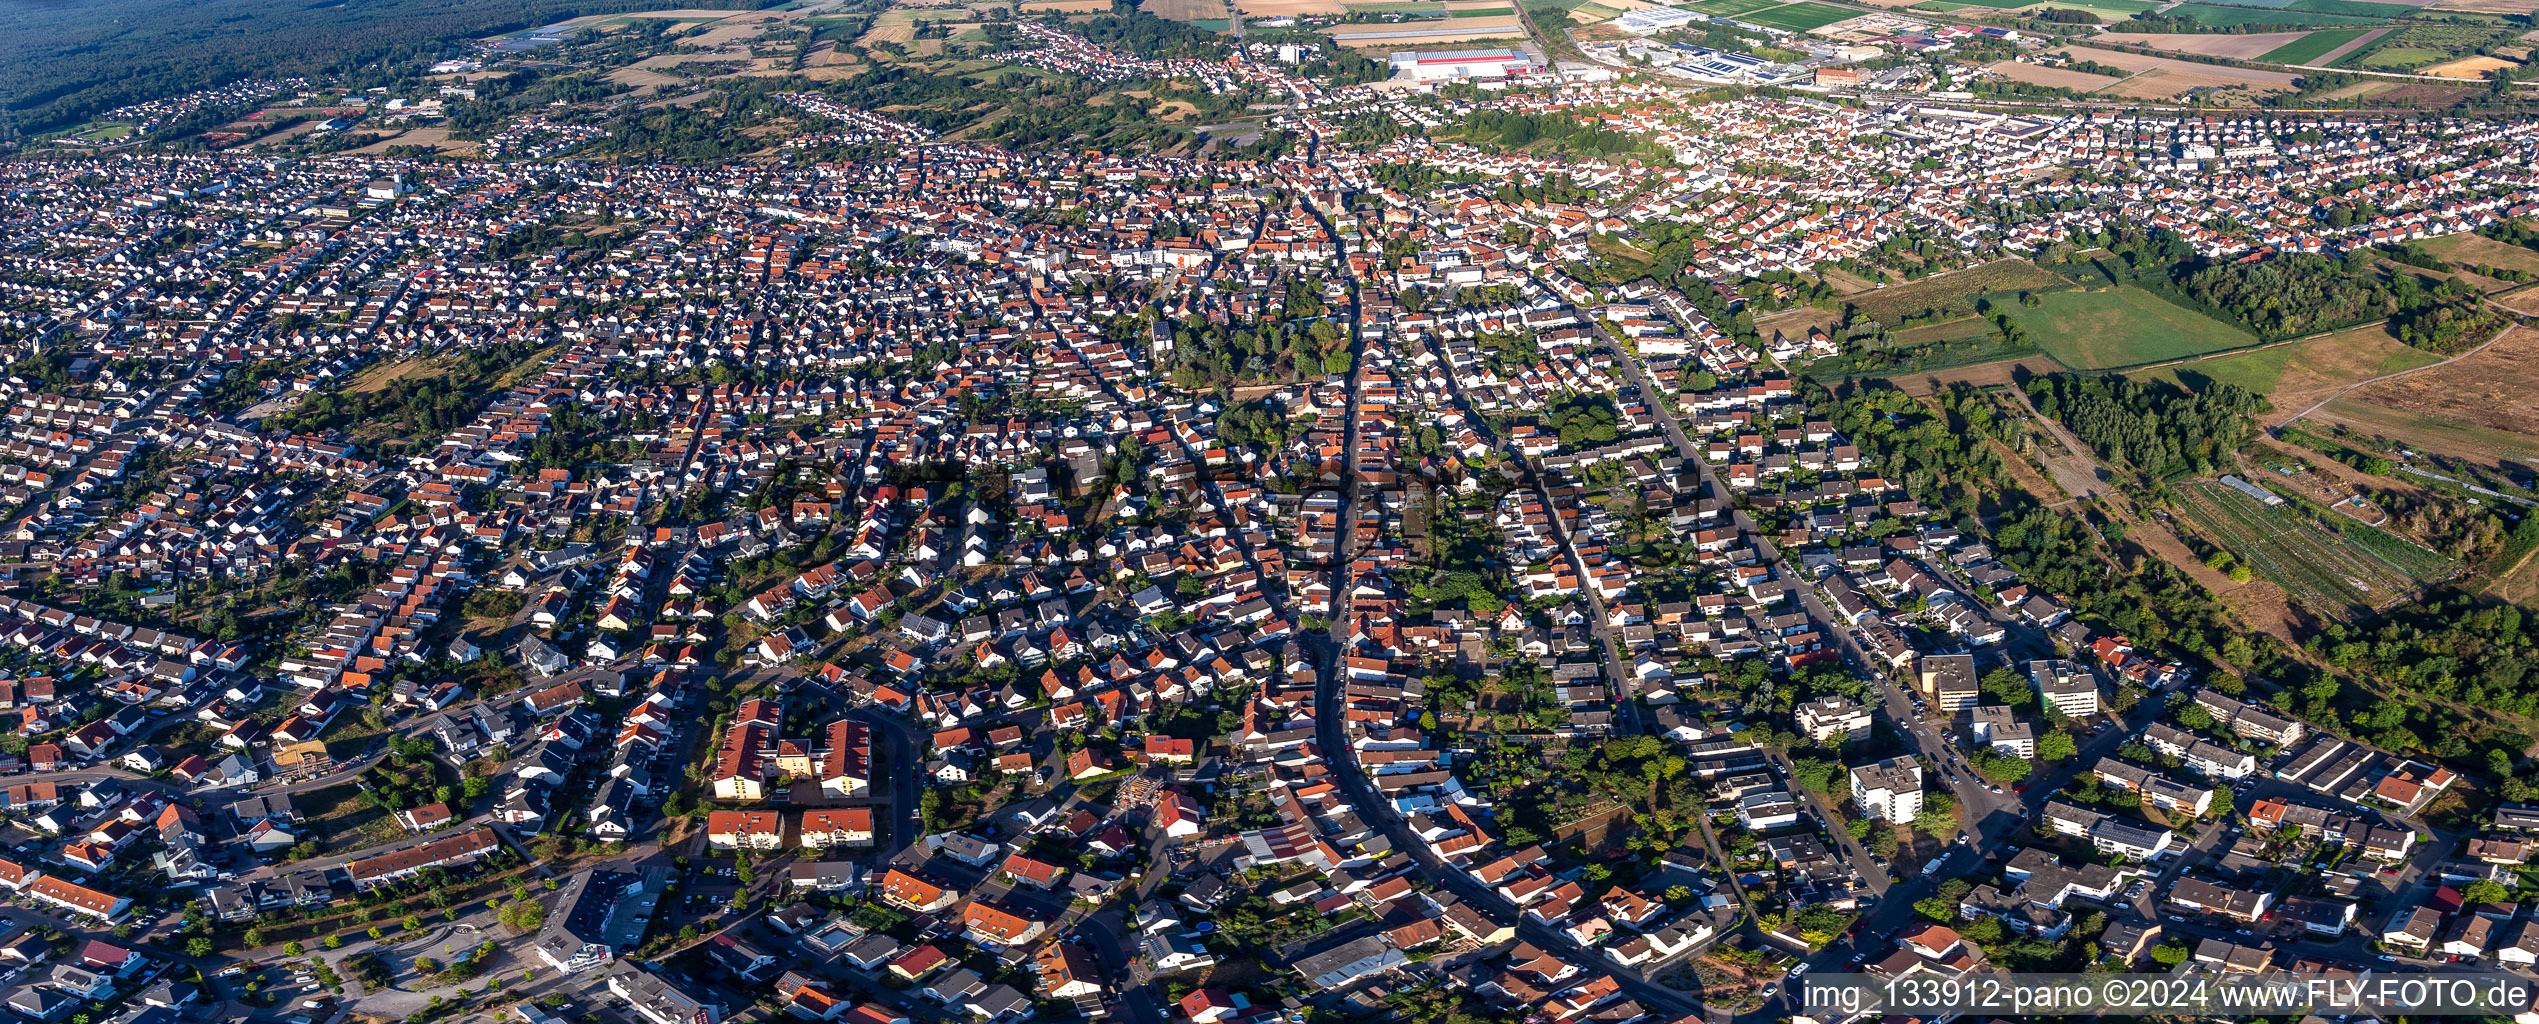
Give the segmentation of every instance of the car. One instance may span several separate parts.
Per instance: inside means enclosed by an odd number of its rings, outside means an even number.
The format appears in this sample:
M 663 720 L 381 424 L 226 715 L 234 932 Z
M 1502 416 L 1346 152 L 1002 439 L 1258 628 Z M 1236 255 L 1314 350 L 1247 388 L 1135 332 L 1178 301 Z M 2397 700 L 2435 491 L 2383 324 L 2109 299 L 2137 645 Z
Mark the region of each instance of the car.
M 2397 962 L 2397 957 L 2393 955 L 2384 954 L 2377 957 L 2381 962 L 2393 963 Z
M 1765 999 L 1769 999 L 1776 995 L 1780 986 L 1778 982 L 1769 982 L 1760 991 L 1760 996 Z
M 2166 919 L 2172 923 L 2184 923 L 2185 919 L 2181 916 L 2177 915 L 2169 915 Z
M 1810 968 L 1809 964 L 1802 962 L 1791 969 L 1788 973 L 1788 978 L 1796 978 L 1802 976 L 1808 972 Z
M 1998 794 L 2002 794 L 2003 790 L 1996 784 L 1988 784 L 1987 787 L 1991 793 Z

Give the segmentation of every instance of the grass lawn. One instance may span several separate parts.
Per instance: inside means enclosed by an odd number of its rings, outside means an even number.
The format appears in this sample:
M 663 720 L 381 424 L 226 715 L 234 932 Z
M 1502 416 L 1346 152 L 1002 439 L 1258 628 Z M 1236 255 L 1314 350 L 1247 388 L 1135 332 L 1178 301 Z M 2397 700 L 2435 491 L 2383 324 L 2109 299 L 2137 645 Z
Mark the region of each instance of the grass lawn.
M 404 830 L 388 812 L 364 799 L 358 787 L 348 780 L 345 784 L 296 794 L 290 800 L 301 821 L 298 831 L 305 837 L 317 840 L 330 852 L 338 852 L 390 841 L 404 834 Z
M 2258 60 L 2270 62 L 2296 64 L 2312 63 L 2335 49 L 2369 33 L 2372 29 L 2356 28 L 2352 29 L 2332 29 L 2315 31 L 2259 56 Z
M 2115 289 L 2061 291 L 2043 294 L 2040 309 L 2014 309 L 2012 313 L 2041 348 L 2067 366 L 2077 369 L 2107 369 L 2178 358 L 2256 344 L 2258 339 L 2246 331 L 2199 314 L 2138 288 L 2127 286 Z
M 2293 10 L 2218 6 L 2202 4 L 2185 4 L 2166 12 L 2171 16 L 2190 19 L 2199 25 L 2210 28 L 2227 28 L 2244 25 L 2263 24 L 2317 25 L 2321 26 L 2344 25 L 2380 26 L 2385 19 Z
M 1767 27 L 1802 32 L 1859 16 L 1858 12 L 1816 3 L 1800 2 L 1743 16 L 1740 20 Z
M 2521 270 L 2539 275 L 2539 252 L 2498 241 L 2470 232 L 2461 232 L 2424 241 L 2425 248 L 2441 259 L 2471 268 L 2480 265 Z
M 2227 354 L 2162 369 L 2153 374 L 2199 390 L 2210 382 L 2228 382 L 2264 396 L 2289 386 L 2295 394 L 2306 394 L 2317 388 L 2334 387 L 2437 362 L 2440 356 L 2402 345 L 2381 331 L 2351 329 L 2321 337 L 2244 352 Z

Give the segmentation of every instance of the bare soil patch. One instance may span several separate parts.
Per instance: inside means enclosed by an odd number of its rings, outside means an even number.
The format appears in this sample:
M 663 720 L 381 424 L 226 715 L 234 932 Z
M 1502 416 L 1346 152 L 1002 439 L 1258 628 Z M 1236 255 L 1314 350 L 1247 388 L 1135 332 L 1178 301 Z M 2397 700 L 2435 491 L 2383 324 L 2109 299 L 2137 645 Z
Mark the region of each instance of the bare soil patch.
M 1908 394 L 1918 397 L 1933 394 L 1957 383 L 1967 383 L 1978 387 L 2015 386 L 2024 378 L 2062 372 L 2065 368 L 2048 356 L 2036 355 L 2016 359 L 1943 370 L 1923 372 L 1889 378 L 1887 382 Z
M 2123 79 L 2063 68 L 2049 67 L 2025 62 L 2005 60 L 1990 66 L 1990 69 L 2013 81 L 2085 92 L 2091 92 L 2116 84 Z
M 383 155 L 389 147 L 402 145 L 431 146 L 442 152 L 462 156 L 477 156 L 481 151 L 477 142 L 465 140 L 452 140 L 446 128 L 416 128 L 353 151 L 357 155 Z
M 2066 47 L 2056 52 L 2138 72 L 2136 76 L 2107 90 L 2108 94 L 2145 98 L 2161 98 L 2194 88 L 2238 86 L 2263 93 L 2291 90 L 2298 76 L 2292 73 L 2223 67 L 2135 53 L 2087 47 Z M 2229 39 L 2248 38 L 2224 36 Z
M 2519 67 L 2515 62 L 2487 56 L 2474 56 L 2421 68 L 2418 73 L 2430 76 L 2475 81 L 2484 80 L 2489 72 L 2501 69 Z

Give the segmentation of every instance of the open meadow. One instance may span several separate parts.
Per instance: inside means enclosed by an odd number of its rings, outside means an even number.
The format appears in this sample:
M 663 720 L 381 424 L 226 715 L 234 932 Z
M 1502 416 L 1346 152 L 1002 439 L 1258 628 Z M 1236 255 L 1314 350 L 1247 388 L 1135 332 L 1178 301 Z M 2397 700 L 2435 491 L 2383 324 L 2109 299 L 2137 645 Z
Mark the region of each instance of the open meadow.
M 1881 323 L 1892 327 L 1901 326 L 1905 318 L 1930 313 L 1973 312 L 1975 297 L 1985 294 L 2054 287 L 2062 283 L 2060 279 L 2022 258 L 2004 258 L 1978 266 L 1934 275 L 1919 281 L 1862 292 L 1845 297 L 1845 301 Z
M 2251 333 L 2176 304 L 2142 288 L 2127 286 L 2045 292 L 2037 310 L 2015 309 L 2010 312 L 2027 330 L 2039 347 L 2065 365 L 2078 369 L 2109 369 L 2188 357 L 2256 344 L 2259 340 Z

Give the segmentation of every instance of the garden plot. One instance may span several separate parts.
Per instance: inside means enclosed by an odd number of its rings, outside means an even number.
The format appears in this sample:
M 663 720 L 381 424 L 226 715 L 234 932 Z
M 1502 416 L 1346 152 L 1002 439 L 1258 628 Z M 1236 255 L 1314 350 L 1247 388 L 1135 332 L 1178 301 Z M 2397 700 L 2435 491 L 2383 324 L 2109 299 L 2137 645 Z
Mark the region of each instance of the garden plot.
M 2291 501 L 2269 506 L 2218 481 L 2196 480 L 2178 485 L 2180 515 L 2216 544 L 2316 612 L 2344 617 L 2389 606 L 2411 597 L 2422 585 L 2454 575 L 2458 563 L 2388 532 L 2351 521 L 2324 521 L 2302 504 Z

